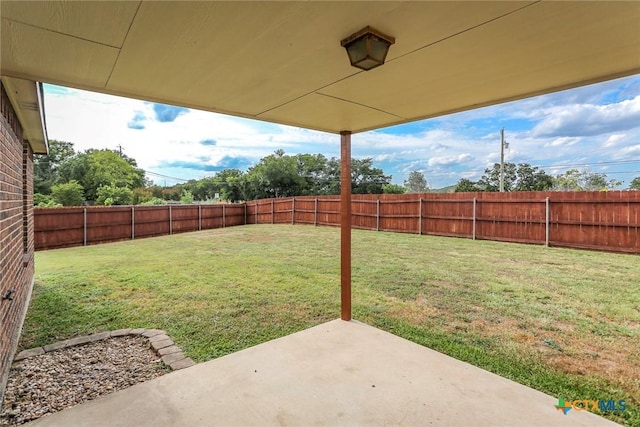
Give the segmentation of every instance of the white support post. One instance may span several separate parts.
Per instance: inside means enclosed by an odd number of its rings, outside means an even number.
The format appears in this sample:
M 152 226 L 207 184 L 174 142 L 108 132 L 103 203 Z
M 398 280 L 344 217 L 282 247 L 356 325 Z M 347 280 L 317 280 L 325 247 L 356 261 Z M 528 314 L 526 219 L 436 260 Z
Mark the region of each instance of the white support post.
M 549 246 L 550 238 L 550 208 L 549 197 L 546 197 L 545 202 L 546 213 L 545 216 L 545 246 L 547 247 Z
M 84 208 L 83 213 L 83 245 L 86 246 L 87 246 L 87 210 L 88 209 Z
M 476 232 L 477 212 L 477 200 L 474 196 L 473 201 L 473 224 L 472 239 L 475 240 L 476 240 Z

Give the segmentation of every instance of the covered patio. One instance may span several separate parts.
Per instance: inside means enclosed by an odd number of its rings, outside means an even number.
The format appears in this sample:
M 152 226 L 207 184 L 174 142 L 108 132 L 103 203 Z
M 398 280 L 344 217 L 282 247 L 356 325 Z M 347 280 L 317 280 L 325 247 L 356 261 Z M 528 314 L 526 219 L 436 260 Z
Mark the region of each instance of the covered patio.
M 610 422 L 583 411 L 564 416 L 553 407 L 558 400 L 373 328 L 351 320 L 351 134 L 640 73 L 640 2 L 206 2 L 1 2 L 2 30 L 1 74 L 4 79 L 38 81 L 324 131 L 340 135 L 342 165 L 341 222 L 341 319 L 181 371 L 38 421 L 39 425 L 135 425 L 394 424 L 417 425 L 604 425 Z M 367 25 L 395 39 L 383 65 L 367 72 L 351 66 L 341 42 Z M 27 111 L 27 103 L 15 103 Z
M 559 401 L 555 398 L 357 321 L 336 320 L 217 359 L 194 366 L 37 420 L 29 425 L 46 426 L 128 427 L 149 426 L 306 426 L 317 425 L 340 426 L 373 425 L 442 426 L 612 426 L 617 424 L 586 411 L 571 410 L 566 416 L 555 408 Z

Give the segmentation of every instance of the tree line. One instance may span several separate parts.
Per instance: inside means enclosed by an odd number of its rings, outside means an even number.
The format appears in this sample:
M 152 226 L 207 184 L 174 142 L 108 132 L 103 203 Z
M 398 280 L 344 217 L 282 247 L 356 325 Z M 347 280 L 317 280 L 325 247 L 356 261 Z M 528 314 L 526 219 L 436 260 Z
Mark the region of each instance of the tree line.
M 548 174 L 543 170 L 526 163 L 504 163 L 503 185 L 504 191 L 597 191 L 614 190 L 622 185 L 621 181 L 608 178 L 606 174 L 590 172 L 585 170 L 571 169 L 562 174 L 554 176 Z M 454 188 L 454 192 L 475 192 L 479 191 L 496 192 L 500 190 L 500 163 L 495 163 L 493 167 L 485 169 L 484 174 L 477 182 L 464 178 L 460 179 Z M 636 177 L 631 181 L 629 189 L 640 190 L 640 177 Z
M 34 205 L 39 206 L 71 206 L 87 204 L 112 205 L 183 203 L 218 201 L 234 202 L 259 199 L 308 195 L 340 195 L 341 161 L 335 157 L 328 158 L 321 154 L 304 154 L 288 155 L 282 150 L 278 150 L 262 159 L 245 172 L 238 169 L 222 170 L 213 176 L 165 187 L 154 185 L 146 176 L 135 160 L 117 151 L 105 149 L 90 149 L 83 152 L 76 152 L 71 142 L 49 140 L 49 154 L 34 158 Z M 506 191 L 565 190 L 599 190 L 616 188 L 621 182 L 607 179 L 605 174 L 597 174 L 572 170 L 557 176 L 547 175 L 544 171 L 525 163 L 520 164 L 506 163 L 504 185 Z M 386 175 L 381 168 L 375 167 L 371 158 L 352 159 L 352 193 L 357 194 L 394 194 L 427 192 L 430 188 L 422 172 L 412 171 L 402 185 L 392 184 L 392 175 Z M 499 191 L 500 164 L 495 164 L 477 182 L 462 178 L 455 187 L 455 191 Z M 640 177 L 633 180 L 630 188 L 640 189 Z
M 162 204 L 169 202 L 179 202 L 186 203 L 223 200 L 230 202 L 268 198 L 304 195 L 325 195 L 340 194 L 341 161 L 336 157 L 328 158 L 321 154 L 306 154 L 288 155 L 282 150 L 277 150 L 272 154 L 265 157 L 245 172 L 237 169 L 222 170 L 213 176 L 165 187 L 155 185 L 145 177 L 145 172 L 137 166 L 136 161 L 117 151 L 105 149 L 101 150 L 92 149 L 77 153 L 70 142 L 50 140 L 48 155 L 38 156 L 34 161 L 34 204 L 38 206 L 69 206 L 87 204 L 107 205 Z M 392 175 L 386 175 L 382 169 L 375 167 L 371 158 L 352 159 L 352 193 L 357 194 L 392 194 L 427 191 L 427 184 L 421 172 L 412 172 L 404 186 L 391 183 Z

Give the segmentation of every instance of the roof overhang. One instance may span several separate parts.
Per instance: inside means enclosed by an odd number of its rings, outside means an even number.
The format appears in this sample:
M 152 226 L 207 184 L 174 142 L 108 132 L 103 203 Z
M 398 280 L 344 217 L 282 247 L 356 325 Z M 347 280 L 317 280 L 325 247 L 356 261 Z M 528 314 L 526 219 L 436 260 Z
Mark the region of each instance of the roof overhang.
M 28 80 L 3 76 L 2 75 L 1 80 L 23 130 L 23 136 L 29 143 L 34 154 L 47 154 L 48 150 L 48 141 L 45 122 L 43 94 L 41 84 Z
M 182 106 L 337 133 L 343 130 L 360 132 L 640 73 L 640 2 L 603 2 L 507 1 L 485 2 L 318 2 L 167 2 L 145 1 L 112 2 L 4 1 L 0 3 L 2 22 L 1 71 L 3 75 Z M 367 72 L 351 67 L 340 41 L 367 24 L 395 38 L 385 65 Z

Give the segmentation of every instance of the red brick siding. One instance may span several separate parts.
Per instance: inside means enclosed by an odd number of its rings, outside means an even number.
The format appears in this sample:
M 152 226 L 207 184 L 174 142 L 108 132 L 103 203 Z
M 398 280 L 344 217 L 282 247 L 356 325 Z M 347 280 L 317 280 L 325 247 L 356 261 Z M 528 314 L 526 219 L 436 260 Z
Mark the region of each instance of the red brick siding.
M 1 86 L 0 146 L 0 402 L 3 396 L 9 369 L 15 352 L 31 294 L 34 273 L 33 202 L 33 155 L 28 143 L 22 141 L 22 130 L 4 90 Z M 11 291 L 12 300 L 1 299 Z

